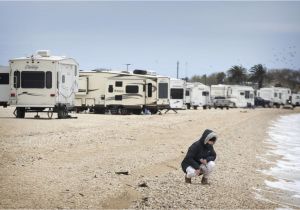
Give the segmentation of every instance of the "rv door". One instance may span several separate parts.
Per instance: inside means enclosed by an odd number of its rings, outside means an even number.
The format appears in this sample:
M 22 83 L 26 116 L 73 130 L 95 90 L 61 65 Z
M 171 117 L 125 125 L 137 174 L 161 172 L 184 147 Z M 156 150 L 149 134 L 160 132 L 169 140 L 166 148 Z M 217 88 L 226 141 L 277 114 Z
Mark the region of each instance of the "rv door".
M 156 103 L 156 93 L 157 87 L 156 89 L 155 84 L 153 80 L 147 79 L 146 80 L 146 85 L 145 83 L 146 88 L 145 89 L 146 92 L 145 97 L 146 95 L 145 100 L 145 104 L 148 105 L 155 105 Z

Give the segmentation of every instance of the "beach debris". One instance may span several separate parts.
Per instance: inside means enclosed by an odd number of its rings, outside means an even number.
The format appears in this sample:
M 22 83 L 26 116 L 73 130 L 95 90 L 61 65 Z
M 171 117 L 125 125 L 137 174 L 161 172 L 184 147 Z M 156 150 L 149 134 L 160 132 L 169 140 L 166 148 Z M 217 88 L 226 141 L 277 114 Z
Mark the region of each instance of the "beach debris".
M 139 187 L 149 187 L 146 182 L 141 182 L 143 183 L 138 184 Z
M 115 174 L 120 175 L 129 175 L 129 172 L 127 171 L 117 171 L 119 172 L 115 172 Z
M 147 197 L 143 197 L 142 200 L 142 204 L 146 206 L 149 206 L 149 202 L 148 204 L 149 198 Z
M 78 194 L 81 195 L 83 197 L 85 195 L 81 193 Z
M 98 178 L 97 175 L 94 175 L 94 178 Z

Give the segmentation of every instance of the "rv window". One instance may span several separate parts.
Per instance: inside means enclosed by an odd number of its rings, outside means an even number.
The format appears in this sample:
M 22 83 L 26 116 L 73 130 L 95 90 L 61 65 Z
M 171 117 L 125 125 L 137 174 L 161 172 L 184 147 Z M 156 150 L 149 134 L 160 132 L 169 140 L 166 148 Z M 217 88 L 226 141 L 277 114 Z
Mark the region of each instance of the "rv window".
M 159 83 L 159 98 L 168 98 L 168 83 Z
M 113 91 L 113 85 L 109 85 L 108 90 L 109 93 L 112 93 Z
M 122 100 L 122 95 L 116 95 L 115 98 L 116 102 L 118 100 Z
M 126 88 L 126 93 L 138 93 L 139 91 L 139 90 L 138 86 L 134 85 L 127 85 Z
M 52 89 L 52 72 L 48 71 L 46 73 L 46 88 L 50 89 L 51 87 Z
M 19 71 L 15 71 L 14 74 L 14 87 L 16 88 L 20 88 L 20 72 Z
M 282 95 L 282 93 L 279 93 L 279 99 L 281 99 Z
M 21 74 L 21 84 L 22 88 L 44 88 L 45 86 L 45 72 L 37 71 L 38 72 L 28 71 L 23 71 Z
M 116 81 L 115 84 L 116 87 L 122 87 L 122 82 L 120 81 Z
M 277 93 L 274 93 L 274 97 L 277 97 Z
M 62 83 L 65 83 L 65 75 L 62 75 Z
M 244 92 L 240 92 L 240 96 L 241 94 L 242 96 L 246 94 Z
M 202 94 L 202 96 L 209 96 L 209 92 L 207 91 L 203 91 Z
M 172 88 L 171 91 L 171 99 L 183 99 L 183 89 L 178 89 Z
M 76 77 L 77 75 L 77 66 L 75 64 L 75 73 L 74 73 Z
M 186 96 L 189 96 L 190 94 L 189 90 L 186 90 Z
M 9 73 L 0 73 L 0 84 L 9 84 Z
M 245 91 L 245 98 L 248 99 L 250 98 L 250 91 Z
M 152 83 L 148 83 L 148 97 L 152 97 Z

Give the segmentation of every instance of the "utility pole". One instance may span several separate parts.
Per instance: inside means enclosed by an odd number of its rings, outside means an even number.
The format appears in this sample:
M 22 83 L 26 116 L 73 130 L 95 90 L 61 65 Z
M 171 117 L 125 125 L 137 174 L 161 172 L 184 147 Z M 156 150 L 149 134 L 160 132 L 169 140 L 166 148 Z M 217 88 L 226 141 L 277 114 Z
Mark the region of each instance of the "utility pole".
M 177 80 L 179 76 L 179 61 L 177 61 Z
M 128 67 L 132 64 L 125 64 L 126 66 L 127 73 L 128 71 Z

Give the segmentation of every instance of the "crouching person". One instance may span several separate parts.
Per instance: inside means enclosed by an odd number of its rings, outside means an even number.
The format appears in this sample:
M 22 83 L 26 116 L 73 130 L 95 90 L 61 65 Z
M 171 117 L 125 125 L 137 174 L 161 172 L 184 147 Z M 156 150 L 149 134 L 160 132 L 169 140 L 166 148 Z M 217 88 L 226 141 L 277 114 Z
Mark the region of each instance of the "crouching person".
M 191 178 L 194 177 L 199 176 L 203 174 L 203 176 L 201 182 L 203 184 L 208 184 L 208 178 L 209 176 L 212 172 L 215 165 L 216 153 L 214 150 L 213 146 L 217 139 L 217 137 L 216 133 L 211 130 L 207 129 L 203 132 L 203 133 L 200 139 L 192 144 L 189 148 L 187 153 L 181 164 L 183 170 L 185 174 L 186 172 L 185 178 L 185 182 L 187 183 L 191 183 Z

